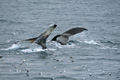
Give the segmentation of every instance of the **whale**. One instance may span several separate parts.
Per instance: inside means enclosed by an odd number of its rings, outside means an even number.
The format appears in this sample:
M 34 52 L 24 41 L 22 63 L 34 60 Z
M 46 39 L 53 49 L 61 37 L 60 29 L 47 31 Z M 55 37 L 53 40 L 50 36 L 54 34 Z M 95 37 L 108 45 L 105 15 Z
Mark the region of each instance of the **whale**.
M 53 31 L 57 26 L 58 25 L 54 24 L 52 25 L 45 31 L 37 37 L 32 38 L 23 40 L 21 42 L 25 42 L 34 43 L 39 45 L 43 48 L 41 49 L 46 49 L 47 48 L 46 43 L 47 38 L 48 38 Z M 19 43 L 20 41 L 16 43 L 15 44 Z
M 61 34 L 59 34 L 53 37 L 51 41 L 55 41 L 61 44 L 62 45 L 66 45 L 69 39 L 69 37 L 74 35 L 78 33 L 80 33 L 84 31 L 88 31 L 88 29 L 80 27 L 76 27 L 71 29 L 70 29 Z
M 51 41 L 55 41 L 61 44 L 62 45 L 66 45 L 69 40 L 69 37 L 82 32 L 84 31 L 88 31 L 88 29 L 80 27 L 76 27 L 71 29 L 70 29 L 62 33 L 55 36 L 51 39 Z M 52 25 L 45 31 L 37 37 L 32 38 L 28 39 L 22 40 L 22 42 L 25 42 L 34 43 L 39 45 L 43 48 L 41 49 L 46 49 L 47 48 L 46 43 L 47 38 L 48 38 L 53 31 L 57 26 L 55 23 L 54 25 Z

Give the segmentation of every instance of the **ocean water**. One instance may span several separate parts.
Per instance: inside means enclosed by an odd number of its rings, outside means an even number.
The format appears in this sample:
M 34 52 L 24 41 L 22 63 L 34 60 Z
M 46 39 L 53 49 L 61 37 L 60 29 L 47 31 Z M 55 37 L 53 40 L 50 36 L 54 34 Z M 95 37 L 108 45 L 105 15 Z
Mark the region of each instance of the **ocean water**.
M 1 0 L 0 3 L 0 80 L 120 80 L 120 0 Z M 34 37 L 38 36 L 46 30 L 51 24 L 57 24 L 57 28 L 55 29 L 47 40 L 47 49 L 45 50 L 41 49 L 41 47 L 35 44 L 27 44 L 28 48 L 24 47 L 26 44 L 14 44 L 15 42 Z M 61 45 L 55 42 L 51 42 L 51 40 L 54 36 L 74 27 L 83 27 L 89 30 L 70 37 L 69 41 L 67 45 Z

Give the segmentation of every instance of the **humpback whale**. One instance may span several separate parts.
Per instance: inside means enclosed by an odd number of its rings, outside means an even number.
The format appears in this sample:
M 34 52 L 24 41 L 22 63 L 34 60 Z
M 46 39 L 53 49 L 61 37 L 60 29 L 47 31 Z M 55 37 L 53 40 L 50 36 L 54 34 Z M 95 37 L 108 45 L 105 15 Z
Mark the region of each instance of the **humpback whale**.
M 66 45 L 69 39 L 69 37 L 81 32 L 86 31 L 88 30 L 86 28 L 76 27 L 71 29 L 70 29 L 61 34 L 59 34 L 53 37 L 51 41 L 55 41 L 61 44 L 62 45 Z M 54 25 L 50 26 L 47 30 L 37 37 L 32 38 L 28 39 L 22 40 L 24 42 L 35 43 L 41 46 L 43 48 L 41 49 L 46 49 L 47 48 L 46 43 L 46 41 L 49 36 L 52 32 L 57 26 L 55 23 Z M 20 42 L 20 41 L 19 40 L 19 42 Z M 18 43 L 18 42 L 17 41 L 17 43 Z
M 47 48 L 46 45 L 46 41 L 49 36 L 52 32 L 57 26 L 55 23 L 54 25 L 50 26 L 47 30 L 40 35 L 40 36 L 28 39 L 22 40 L 23 41 L 30 42 L 31 43 L 35 43 L 41 46 L 43 48 L 41 49 L 46 49 Z
M 62 45 L 66 45 L 70 36 L 71 36 L 84 31 L 84 30 L 88 31 L 87 30 L 86 28 L 76 27 L 77 28 L 73 28 L 68 30 L 61 34 L 59 34 L 54 37 L 53 37 L 51 41 L 56 41 Z

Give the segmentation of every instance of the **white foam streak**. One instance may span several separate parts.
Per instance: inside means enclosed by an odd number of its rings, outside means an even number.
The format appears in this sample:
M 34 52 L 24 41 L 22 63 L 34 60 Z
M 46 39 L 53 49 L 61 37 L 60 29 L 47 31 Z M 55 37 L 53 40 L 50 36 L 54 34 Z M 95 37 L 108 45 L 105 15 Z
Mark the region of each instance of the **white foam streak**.
M 54 45 L 59 48 L 72 48 L 76 47 L 75 44 L 70 44 L 62 45 L 56 42 L 54 42 Z
M 19 47 L 19 45 L 15 44 L 14 43 L 11 47 L 3 49 L 0 49 L 1 50 L 12 50 L 20 48 Z
M 36 52 L 47 51 L 55 51 L 57 49 L 46 49 L 37 48 L 33 49 L 25 49 L 21 50 L 21 52 L 28 53 Z
M 97 42 L 93 40 L 88 40 L 90 41 L 82 41 L 88 44 L 99 44 Z

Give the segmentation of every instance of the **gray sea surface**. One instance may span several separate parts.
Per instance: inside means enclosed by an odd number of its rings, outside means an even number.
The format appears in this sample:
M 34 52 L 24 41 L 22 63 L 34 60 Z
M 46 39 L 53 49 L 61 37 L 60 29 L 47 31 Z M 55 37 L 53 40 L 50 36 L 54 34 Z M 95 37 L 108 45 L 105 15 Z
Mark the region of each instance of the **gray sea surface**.
M 120 80 L 120 0 L 0 0 L 0 80 Z M 40 46 L 34 44 L 30 44 L 27 48 L 22 48 L 27 44 L 14 44 L 15 42 L 34 37 L 38 36 L 46 30 L 51 24 L 57 24 L 57 28 L 55 29 L 47 40 L 47 49 L 43 50 Z M 56 42 L 52 42 L 51 40 L 54 36 L 74 27 L 83 27 L 89 30 L 70 37 L 69 41 L 67 45 L 61 45 Z

